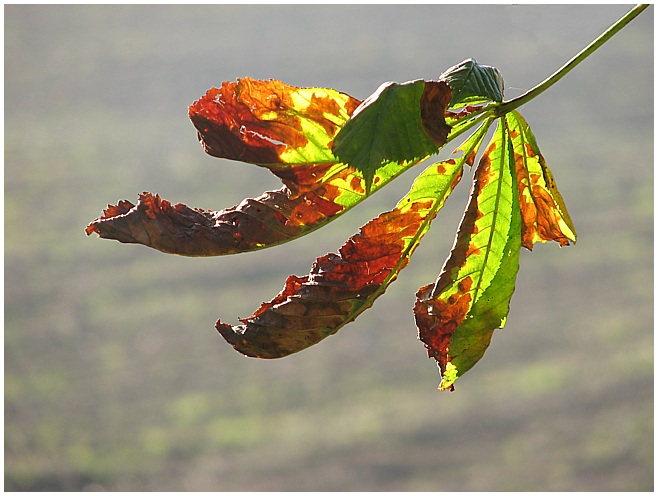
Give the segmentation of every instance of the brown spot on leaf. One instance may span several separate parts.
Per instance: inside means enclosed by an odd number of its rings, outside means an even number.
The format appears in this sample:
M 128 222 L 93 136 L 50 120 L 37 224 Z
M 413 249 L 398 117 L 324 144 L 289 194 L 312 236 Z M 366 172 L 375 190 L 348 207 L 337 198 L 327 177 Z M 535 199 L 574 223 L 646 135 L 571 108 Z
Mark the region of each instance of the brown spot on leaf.
M 446 118 L 451 120 L 455 120 L 460 119 L 476 111 L 481 109 L 488 104 L 488 102 L 484 104 L 474 105 L 467 105 L 457 110 L 453 109 L 446 111 Z
M 570 244 L 569 238 L 563 233 L 560 223 L 562 214 L 552 194 L 559 195 L 552 176 L 547 168 L 542 155 L 535 153 L 529 143 L 524 143 L 526 152 L 531 157 L 537 157 L 544 174 L 529 173 L 526 163 L 526 157 L 519 153 L 514 154 L 519 194 L 519 202 L 522 218 L 522 246 L 532 251 L 535 242 L 539 240 L 546 241 L 557 241 L 562 247 Z
M 527 142 L 524 143 L 524 144 L 526 156 L 529 157 L 534 157 L 537 155 L 533 149 L 531 144 Z
M 327 182 L 332 178 L 348 176 L 347 166 L 331 176 L 328 175 L 329 170 L 334 166 L 333 162 L 324 164 L 315 164 L 311 166 L 306 164 L 283 167 L 271 167 L 270 171 L 279 178 L 288 189 L 291 197 L 296 197 L 306 192 L 315 190 L 322 184 Z
M 443 81 L 426 81 L 420 101 L 421 122 L 425 131 L 432 141 L 439 147 L 444 145 L 451 128 L 445 121 L 445 114 L 446 108 L 450 102 L 452 91 L 447 83 Z
M 471 305 L 471 296 L 468 292 L 472 284 L 472 278 L 468 277 L 459 283 L 459 290 L 462 292 L 451 295 L 448 301 L 431 296 L 436 292 L 434 284 L 422 287 L 417 293 L 414 311 L 418 333 L 418 338 L 425 344 L 429 356 L 436 359 L 443 374 L 446 365 L 450 360 L 449 355 L 450 341 L 457 327 L 465 320 Z
M 570 244 L 569 240 L 563 233 L 559 223 L 561 216 L 557 207 L 553 199 L 544 188 L 535 185 L 532 189 L 538 214 L 537 217 L 537 230 L 542 239 L 547 240 L 553 240 L 558 242 L 562 246 L 566 246 Z
M 353 191 L 363 195 L 367 194 L 363 186 L 363 180 L 360 176 L 353 175 L 350 181 L 350 187 Z M 380 177 L 375 177 L 374 184 L 376 184 L 380 181 Z

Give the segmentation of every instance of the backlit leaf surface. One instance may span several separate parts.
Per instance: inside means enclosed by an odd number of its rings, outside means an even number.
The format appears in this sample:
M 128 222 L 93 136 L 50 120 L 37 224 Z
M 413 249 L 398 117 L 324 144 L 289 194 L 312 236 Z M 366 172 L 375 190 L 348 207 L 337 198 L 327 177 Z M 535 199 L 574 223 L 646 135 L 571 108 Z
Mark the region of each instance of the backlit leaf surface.
M 522 230 L 523 246 L 531 250 L 535 242 L 557 241 L 562 247 L 576 242 L 577 235 L 561 195 L 558 190 L 552 174 L 539 150 L 536 140 L 526 121 L 516 110 L 505 115 L 505 120 L 513 145 L 516 171 L 518 182 L 520 207 L 523 219 Z
M 360 103 L 357 99 L 335 90 L 323 88 L 299 88 L 274 80 L 257 80 L 245 78 L 234 82 L 224 82 L 220 88 L 212 88 L 201 98 L 189 107 L 189 116 L 198 132 L 198 136 L 206 152 L 213 156 L 261 165 L 286 166 L 297 164 L 317 164 L 332 163 L 336 161 L 331 152 L 331 143 L 337 133 Z
M 500 123 L 476 170 L 470 201 L 459 228 L 453 249 L 436 282 L 419 289 L 414 310 L 420 338 L 427 348 L 429 356 L 437 360 L 442 376 L 441 389 L 451 389 L 456 378 L 472 367 L 481 357 L 488 346 L 494 329 L 503 327 L 509 308 L 509 303 L 514 290 L 520 246 L 520 218 L 516 180 L 512 170 L 512 146 L 505 126 Z
M 339 252 L 326 255 L 316 260 L 307 276 L 301 277 L 292 275 L 287 280 L 282 291 L 272 300 L 263 304 L 250 318 L 241 319 L 242 325 L 232 326 L 218 321 L 216 326 L 221 335 L 240 352 L 248 356 L 264 358 L 276 358 L 300 351 L 335 333 L 372 305 L 407 264 L 411 255 L 428 229 L 431 221 L 461 177 L 462 162 L 450 160 L 430 165 L 415 181 L 410 191 L 393 210 L 382 214 L 365 225 L 340 248 Z
M 276 358 L 300 351 L 333 334 L 373 304 L 406 265 L 431 222 L 460 179 L 465 164 L 471 167 L 502 100 L 503 81 L 497 69 L 468 60 L 444 72 L 437 82 L 419 80 L 401 84 L 387 82 L 363 102 L 330 88 L 298 88 L 275 80 L 240 79 L 211 89 L 188 109 L 203 149 L 212 156 L 251 163 L 266 168 L 281 180 L 282 187 L 218 212 L 175 204 L 145 191 L 135 204 L 124 200 L 105 209 L 100 217 L 87 226 L 86 233 L 130 243 L 138 243 L 169 253 L 192 256 L 222 255 L 260 249 L 289 241 L 327 224 L 414 165 L 436 153 L 446 143 L 478 126 L 454 152 L 454 158 L 433 164 L 418 176 L 409 193 L 391 210 L 368 222 L 336 252 L 317 259 L 306 277 L 289 276 L 280 293 L 234 327 L 217 320 L 216 329 L 237 351 L 252 357 Z M 498 126 L 475 170 L 471 196 L 450 254 L 436 282 L 418 289 L 414 310 L 419 337 L 438 364 L 442 378 L 440 389 L 448 389 L 484 355 L 495 329 L 504 327 L 514 289 L 521 245 L 531 250 L 535 242 L 557 241 L 562 247 L 576 241 L 575 229 L 531 130 L 517 110 L 497 118 Z
M 337 162 L 330 151 L 330 143 L 360 102 L 335 90 L 319 88 L 299 88 L 277 81 L 261 81 L 246 78 L 237 82 L 224 82 L 220 88 L 213 88 L 190 107 L 189 112 L 205 151 L 214 156 L 250 162 L 266 167 L 283 181 L 283 189 L 266 192 L 259 197 L 245 200 L 236 206 L 218 211 L 191 208 L 181 203 L 174 204 L 148 192 L 143 193 L 136 204 L 124 200 L 104 210 L 103 215 L 87 226 L 86 233 L 126 243 L 138 243 L 169 253 L 190 256 L 213 256 L 257 250 L 292 240 L 321 227 L 356 205 L 368 195 L 362 174 L 345 164 Z M 389 162 L 377 170 L 372 178 L 372 191 L 376 191 L 417 162 Z

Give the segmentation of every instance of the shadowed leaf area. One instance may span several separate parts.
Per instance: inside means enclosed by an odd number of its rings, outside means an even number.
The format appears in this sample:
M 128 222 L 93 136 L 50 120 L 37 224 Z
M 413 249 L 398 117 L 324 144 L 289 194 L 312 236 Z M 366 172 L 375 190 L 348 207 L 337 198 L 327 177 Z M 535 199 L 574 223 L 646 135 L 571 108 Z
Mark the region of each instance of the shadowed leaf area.
M 316 259 L 307 277 L 289 276 L 282 291 L 272 300 L 264 304 L 248 319 L 241 319 L 242 325 L 232 326 L 218 321 L 216 326 L 221 335 L 240 352 L 249 356 L 264 358 L 276 358 L 300 351 L 333 334 L 372 305 L 407 264 L 412 253 L 429 227 L 430 222 L 461 177 L 462 165 L 454 160 L 433 164 L 417 178 L 410 192 L 399 202 L 394 210 L 382 214 L 366 224 L 337 251 Z
M 494 67 L 479 64 L 473 59 L 468 59 L 452 67 L 447 70 L 441 75 L 441 79 L 447 82 L 452 89 L 452 98 L 450 102 L 450 107 L 471 103 L 487 101 L 494 101 L 499 102 L 503 100 L 504 84 L 502 76 L 498 70 Z

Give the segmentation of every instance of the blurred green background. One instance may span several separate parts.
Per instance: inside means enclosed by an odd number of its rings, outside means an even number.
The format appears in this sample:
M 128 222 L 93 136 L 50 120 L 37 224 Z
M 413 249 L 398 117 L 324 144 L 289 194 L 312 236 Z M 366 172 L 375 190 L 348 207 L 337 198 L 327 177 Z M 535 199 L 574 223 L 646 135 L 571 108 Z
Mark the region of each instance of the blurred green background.
M 143 247 L 85 237 L 84 228 L 109 203 L 147 191 L 206 210 L 226 208 L 280 185 L 265 169 L 205 156 L 187 117 L 187 106 L 213 86 L 238 77 L 275 78 L 297 86 L 331 86 L 363 100 L 383 82 L 433 78 L 468 57 L 497 67 L 505 77 L 507 98 L 518 96 L 554 71 L 629 9 L 630 5 L 388 6 L 69 6 L 5 5 L 5 488 L 9 490 L 168 490 L 645 491 L 653 489 L 653 6 L 551 90 L 522 108 L 554 173 L 580 236 L 577 247 L 542 245 L 524 254 L 507 327 L 497 332 L 481 363 L 457 382 L 455 393 L 438 393 L 439 374 L 418 339 L 411 309 L 417 288 L 434 280 L 451 246 L 470 188 L 468 175 L 442 211 L 407 269 L 369 311 L 331 338 L 299 354 L 275 361 L 248 359 L 235 352 L 213 329 L 216 318 L 235 323 L 279 292 L 288 273 L 305 274 L 315 258 L 336 249 L 367 220 L 393 205 L 409 188 L 415 172 L 410 172 L 328 227 L 295 242 L 262 252 L 209 259 L 176 258 Z

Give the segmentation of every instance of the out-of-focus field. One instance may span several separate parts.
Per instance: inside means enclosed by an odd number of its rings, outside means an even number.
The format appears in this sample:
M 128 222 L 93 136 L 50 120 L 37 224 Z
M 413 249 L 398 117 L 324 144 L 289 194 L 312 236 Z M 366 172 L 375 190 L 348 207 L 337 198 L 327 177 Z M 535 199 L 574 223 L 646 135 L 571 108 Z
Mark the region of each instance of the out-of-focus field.
M 488 6 L 65 6 L 5 5 L 5 490 L 167 490 L 648 491 L 653 489 L 653 6 L 546 94 L 522 108 L 554 173 L 580 236 L 576 247 L 540 246 L 524 254 L 506 329 L 497 331 L 483 361 L 457 382 L 455 393 L 437 392 L 438 372 L 417 337 L 411 309 L 417 288 L 434 280 L 450 248 L 470 188 L 468 174 L 437 219 L 410 264 L 374 307 L 334 336 L 304 352 L 274 362 L 243 358 L 213 330 L 217 318 L 234 323 L 277 294 L 288 274 L 304 275 L 316 257 L 335 250 L 362 224 L 397 201 L 408 190 L 415 173 L 410 172 L 326 228 L 290 244 L 255 253 L 195 260 L 86 236 L 83 229 L 108 204 L 149 190 L 171 201 L 208 209 L 224 209 L 279 185 L 273 176 L 258 167 L 211 158 L 201 151 L 186 108 L 212 86 L 240 77 L 275 78 L 297 86 L 327 86 L 364 99 L 383 82 L 435 78 L 445 69 L 469 57 L 497 67 L 505 77 L 507 98 L 517 96 L 549 75 L 631 7 L 618 5 Z

